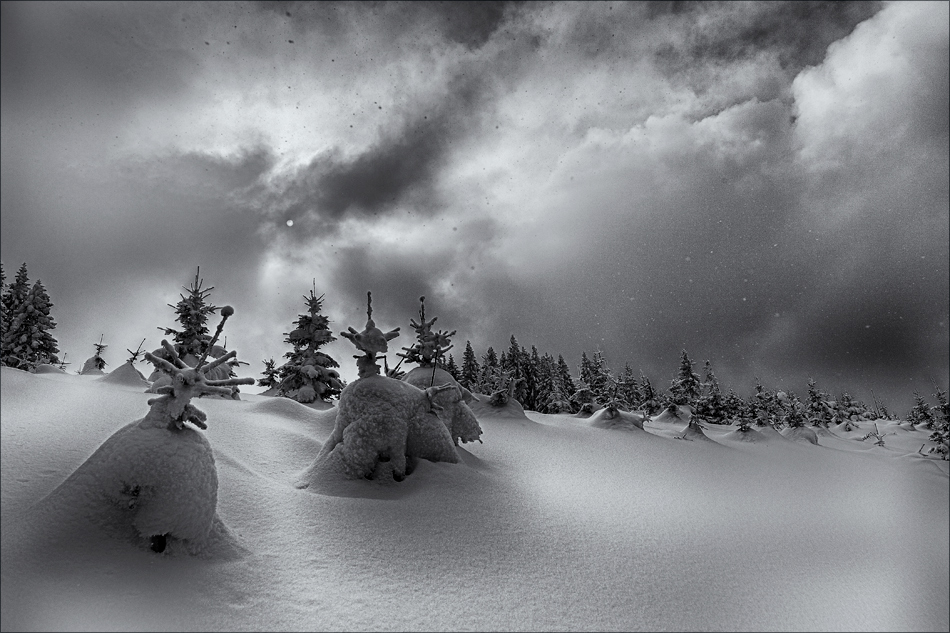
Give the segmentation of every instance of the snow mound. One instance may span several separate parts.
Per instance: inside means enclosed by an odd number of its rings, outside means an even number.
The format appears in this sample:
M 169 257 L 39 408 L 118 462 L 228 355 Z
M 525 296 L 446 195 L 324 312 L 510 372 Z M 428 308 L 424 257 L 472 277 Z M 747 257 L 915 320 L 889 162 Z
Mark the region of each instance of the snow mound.
M 650 421 L 657 424 L 668 424 L 672 423 L 678 425 L 687 422 L 691 419 L 692 413 L 689 407 L 681 405 L 673 409 L 668 407 Z
M 97 362 L 98 360 L 96 356 L 94 356 L 87 359 L 84 363 L 82 368 L 79 373 L 81 375 L 102 375 L 105 373 L 97 367 Z
M 420 389 L 400 380 L 376 375 L 358 379 L 346 387 L 341 394 L 334 428 L 314 462 L 302 475 L 296 485 L 307 489 L 324 478 L 365 479 L 401 481 L 413 471 L 419 459 L 440 462 L 458 463 L 459 458 L 448 431 L 433 408 L 434 398 L 441 388 Z
M 334 427 L 337 414 L 337 407 L 320 410 L 286 397 L 267 397 L 259 401 L 249 404 L 247 408 L 249 412 L 271 415 L 295 421 L 304 422 L 318 428 L 323 435 L 331 433 Z
M 715 442 L 705 434 L 701 425 L 691 419 L 681 434 L 675 435 L 675 439 L 678 439 L 690 441 L 696 441 Z
M 602 408 L 593 413 L 587 420 L 587 424 L 592 427 L 604 429 L 643 430 L 643 426 L 644 420 L 642 416 L 635 413 L 617 410 L 611 410 L 606 408 Z
M 143 375 L 132 365 L 131 360 L 127 362 L 115 370 L 97 379 L 103 382 L 138 387 L 147 387 L 149 386 Z
M 48 364 L 39 364 L 35 369 L 34 373 L 39 374 L 67 374 L 64 370 L 58 367 Z
M 750 427 L 747 431 L 743 431 L 737 428 L 722 435 L 721 438 L 726 441 L 733 441 L 754 443 L 759 442 L 765 442 L 766 438 L 758 430 Z
M 528 421 L 533 423 L 537 423 L 527 417 L 521 404 L 513 398 L 509 398 L 508 402 L 504 405 L 495 407 L 489 403 L 490 395 L 480 394 L 472 394 L 477 397 L 477 401 L 471 403 L 470 408 L 477 419 L 492 418 L 497 418 Z
M 407 373 L 401 380 L 421 389 L 425 389 L 432 386 L 450 384 L 456 388 L 441 391 L 436 395 L 434 401 L 442 410 L 437 413 L 449 432 L 454 444 L 478 441 L 483 432 L 474 413 L 467 403 L 478 400 L 471 392 L 463 387 L 446 371 L 440 368 L 417 367 Z
M 80 518 L 109 534 L 127 539 L 144 548 L 154 546 L 155 537 L 161 538 L 164 552 L 198 555 L 232 554 L 240 549 L 224 524 L 216 516 L 218 481 L 211 445 L 203 434 L 189 427 L 173 431 L 144 418 L 120 429 L 104 442 L 81 466 L 39 504 L 49 521 L 67 525 Z
M 785 428 L 779 433 L 786 438 L 794 441 L 807 442 L 814 445 L 818 445 L 818 435 L 814 429 L 809 427 L 795 427 L 791 428 Z
M 771 424 L 767 424 L 756 428 L 766 441 L 791 441 L 783 435 L 775 428 Z

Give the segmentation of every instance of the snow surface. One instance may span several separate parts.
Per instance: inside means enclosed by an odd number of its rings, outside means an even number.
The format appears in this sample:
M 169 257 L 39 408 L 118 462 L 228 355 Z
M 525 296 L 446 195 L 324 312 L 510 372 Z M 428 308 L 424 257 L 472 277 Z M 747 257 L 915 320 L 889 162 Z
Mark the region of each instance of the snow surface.
M 333 431 L 337 410 L 318 411 L 286 399 L 247 394 L 241 401 L 205 397 L 194 402 L 208 414 L 208 431 L 200 432 L 212 448 L 218 476 L 217 516 L 207 548 L 198 556 L 173 547 L 158 555 L 108 521 L 118 508 L 58 494 L 104 442 L 147 412 L 150 395 L 128 386 L 71 374 L 31 374 L 0 368 L 2 419 L 2 597 L 2 630 L 919 630 L 946 631 L 950 625 L 948 590 L 948 464 L 916 453 L 930 433 L 893 422 L 878 422 L 886 446 L 859 440 L 872 428 L 817 432 L 819 445 L 789 439 L 767 426 L 752 429 L 753 442 L 740 440 L 734 427 L 703 426 L 709 441 L 680 441 L 686 421 L 646 420 L 642 429 L 604 429 L 568 415 L 543 415 L 507 406 L 494 418 L 477 409 L 485 443 L 457 448 L 458 464 L 422 461 L 404 482 L 352 480 L 323 491 L 295 487 Z

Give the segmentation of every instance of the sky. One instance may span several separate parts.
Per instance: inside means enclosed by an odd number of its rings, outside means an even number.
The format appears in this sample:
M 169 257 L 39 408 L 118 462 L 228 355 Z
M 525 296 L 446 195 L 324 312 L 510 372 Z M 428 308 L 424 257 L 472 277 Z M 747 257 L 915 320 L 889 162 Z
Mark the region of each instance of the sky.
M 199 269 L 212 303 L 236 308 L 223 333 L 257 379 L 265 358 L 279 359 L 291 348 L 284 341 L 314 286 L 335 333 L 365 326 L 367 290 L 373 292 L 374 321 L 383 329 L 402 328 L 389 353 L 411 344 L 421 295 L 438 328 L 457 331 L 452 352 L 459 361 L 467 339 L 480 357 L 490 344 L 500 354 L 513 334 L 521 345 L 563 357 L 576 370 L 582 352 L 602 351 L 612 370 L 628 364 L 662 388 L 674 377 L 683 349 L 699 365 L 708 358 L 722 385 L 747 396 L 755 382 L 804 394 L 809 377 L 824 391 L 878 399 L 899 412 L 950 379 L 950 197 L 948 193 L 948 3 L 678 3 L 194 3 L 4 2 L 2 6 L 2 189 L 0 256 L 9 283 L 23 261 L 50 293 L 59 345 L 76 371 L 103 334 L 109 369 L 121 364 L 145 337 L 145 350 L 159 347 L 162 327 L 175 327 L 173 305 Z M 324 349 L 341 363 L 344 379 L 355 379 L 354 347 L 341 337 Z

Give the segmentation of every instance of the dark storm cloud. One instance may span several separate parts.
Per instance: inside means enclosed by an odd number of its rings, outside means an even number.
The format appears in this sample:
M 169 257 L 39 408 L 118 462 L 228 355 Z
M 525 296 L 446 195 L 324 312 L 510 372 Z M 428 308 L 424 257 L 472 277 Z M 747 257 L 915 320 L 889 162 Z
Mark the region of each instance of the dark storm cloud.
M 474 48 L 481 46 L 489 39 L 502 22 L 508 2 L 483 1 L 475 2 L 425 2 L 408 2 L 410 7 L 417 10 L 430 11 L 439 18 L 439 26 L 447 39 Z
M 415 212 L 425 216 L 437 212 L 441 202 L 434 183 L 455 141 L 466 136 L 478 122 L 473 113 L 485 97 L 478 75 L 459 75 L 450 84 L 449 96 L 431 107 L 414 113 L 400 129 L 384 136 L 375 144 L 352 159 L 339 156 L 337 152 L 319 156 L 290 175 L 276 178 L 263 194 L 265 206 L 272 206 L 271 215 L 279 215 L 279 221 L 292 220 L 300 225 L 299 238 L 332 233 L 344 217 L 374 218 L 392 211 L 401 204 L 408 204 Z
M 446 41 L 462 44 L 470 48 L 478 48 L 488 40 L 504 20 L 506 8 L 511 3 L 486 0 L 475 2 L 436 2 L 424 1 L 372 3 L 326 2 L 319 3 L 294 1 L 260 2 L 254 4 L 260 11 L 288 21 L 300 32 L 316 28 L 330 36 L 340 36 L 342 30 L 359 29 L 357 22 L 367 19 L 379 20 L 392 26 L 392 31 L 407 31 L 417 28 L 437 31 Z
M 879 2 L 826 2 L 706 3 L 673 3 L 668 12 L 652 8 L 653 17 L 671 15 L 669 19 L 686 20 L 695 25 L 697 16 L 703 17 L 701 26 L 686 26 L 686 37 L 680 42 L 671 42 L 659 47 L 654 55 L 659 67 L 675 76 L 690 75 L 696 81 L 696 65 L 725 64 L 752 59 L 763 53 L 776 56 L 782 68 L 792 76 L 804 67 L 819 64 L 824 58 L 828 45 L 848 35 L 857 25 L 874 15 L 883 5 Z

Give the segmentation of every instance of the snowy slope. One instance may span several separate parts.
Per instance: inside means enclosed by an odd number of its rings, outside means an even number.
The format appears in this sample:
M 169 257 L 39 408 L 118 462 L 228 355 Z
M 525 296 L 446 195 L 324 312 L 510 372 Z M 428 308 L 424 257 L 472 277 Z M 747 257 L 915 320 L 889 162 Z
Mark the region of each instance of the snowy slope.
M 647 420 L 642 429 L 599 428 L 588 420 L 527 412 L 525 418 L 479 416 L 484 444 L 465 444 L 458 464 L 424 462 L 403 482 L 350 481 L 320 494 L 294 487 L 333 429 L 335 410 L 317 411 L 289 400 L 242 394 L 240 401 L 204 397 L 193 404 L 206 412 L 219 483 L 217 509 L 223 541 L 200 557 L 174 551 L 158 555 L 126 538 L 96 528 L 95 516 L 79 516 L 81 504 L 57 504 L 52 493 L 117 430 L 146 414 L 149 395 L 129 386 L 67 374 L 31 374 L 2 367 L 2 623 L 2 630 L 78 629 L 297 630 L 948 630 L 948 464 L 915 454 L 928 434 L 888 422 L 885 447 L 857 441 L 867 430 L 818 435 L 819 446 L 758 429 L 756 441 L 743 441 L 732 427 L 706 426 L 707 441 L 681 440 L 686 422 Z

